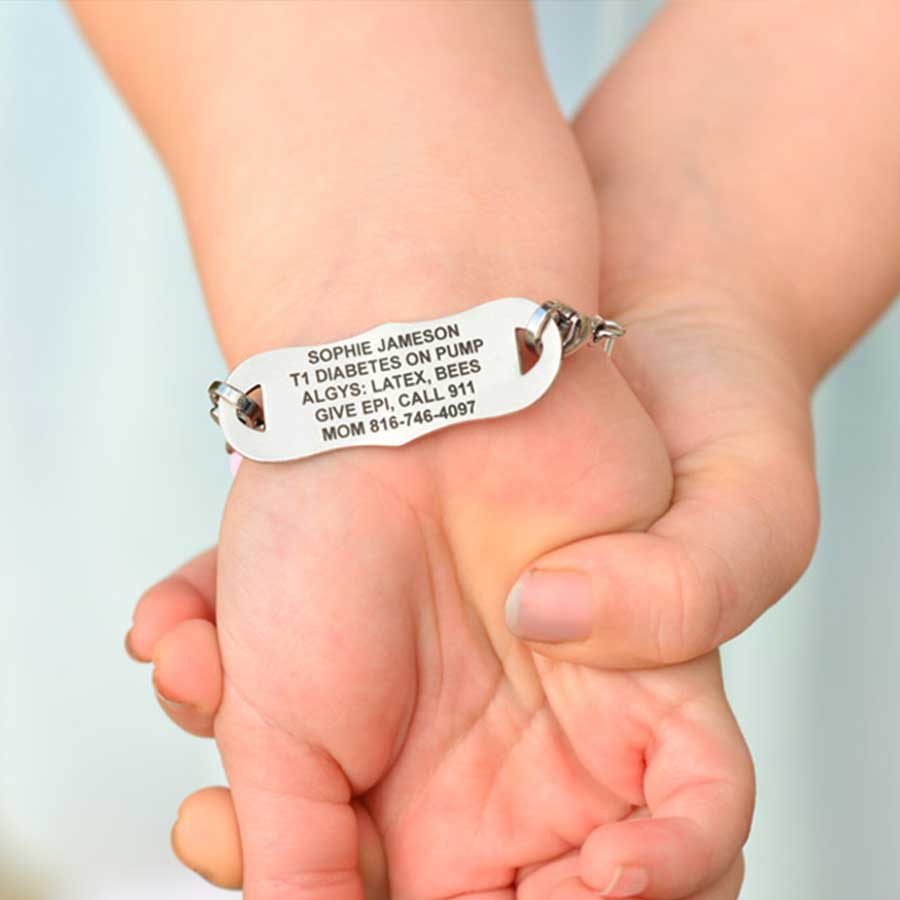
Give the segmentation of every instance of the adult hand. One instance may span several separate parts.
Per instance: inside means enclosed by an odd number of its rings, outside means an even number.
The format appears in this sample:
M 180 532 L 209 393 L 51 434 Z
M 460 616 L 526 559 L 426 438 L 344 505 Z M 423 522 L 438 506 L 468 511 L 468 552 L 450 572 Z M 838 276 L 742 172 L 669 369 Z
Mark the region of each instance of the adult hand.
M 822 375 L 900 291 L 900 137 L 895 117 L 900 59 L 891 49 L 900 33 L 900 9 L 828 3 L 667 5 L 588 98 L 575 123 L 576 136 L 591 174 L 599 209 L 601 242 L 600 308 L 630 326 L 616 361 L 664 437 L 675 475 L 672 508 L 643 534 L 606 535 L 560 549 L 534 563 L 539 568 L 571 567 L 586 573 L 593 602 L 590 634 L 585 640 L 531 645 L 545 655 L 603 666 L 679 660 L 702 654 L 746 628 L 793 584 L 810 560 L 819 524 L 809 397 Z M 519 607 L 535 602 L 537 619 L 546 597 L 535 577 L 533 601 L 523 592 Z

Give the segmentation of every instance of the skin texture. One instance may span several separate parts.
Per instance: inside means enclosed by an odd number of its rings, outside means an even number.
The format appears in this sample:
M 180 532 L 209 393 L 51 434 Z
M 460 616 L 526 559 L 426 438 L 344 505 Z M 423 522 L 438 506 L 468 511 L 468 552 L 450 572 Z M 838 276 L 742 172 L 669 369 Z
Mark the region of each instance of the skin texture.
M 351 865 L 372 821 L 379 823 L 395 896 L 507 891 L 516 867 L 543 862 L 518 890 L 582 891 L 547 855 L 580 846 L 576 867 L 585 884 L 601 891 L 631 857 L 626 835 L 641 832 L 641 852 L 655 853 L 651 820 L 614 824 L 643 802 L 664 818 L 674 798 L 692 798 L 691 815 L 715 819 L 715 850 L 678 847 L 681 883 L 667 881 L 665 848 L 651 862 L 650 896 L 684 896 L 718 877 L 716 900 L 736 895 L 736 854 L 748 815 L 749 770 L 721 698 L 712 648 L 744 628 L 791 585 L 808 561 L 817 528 L 808 407 L 811 386 L 897 289 L 899 138 L 890 85 L 896 85 L 896 5 L 798 4 L 675 4 L 658 19 L 588 102 L 574 127 L 596 192 L 597 220 L 585 213 L 586 186 L 547 99 L 516 4 L 479 6 L 478 24 L 464 20 L 469 4 L 420 6 L 398 26 L 380 13 L 362 29 L 365 67 L 336 82 L 327 68 L 347 31 L 325 4 L 293 5 L 272 30 L 218 7 L 199 24 L 188 6 L 79 7 L 84 24 L 153 137 L 176 181 L 221 342 L 231 361 L 266 346 L 346 335 L 388 318 L 435 315 L 508 293 L 564 297 L 588 312 L 593 297 L 632 328 L 617 363 L 631 390 L 618 393 L 614 372 L 577 359 L 543 406 L 499 425 L 442 436 L 390 458 L 360 452 L 268 475 L 242 469 L 224 524 L 217 618 L 225 672 L 223 707 L 216 722 L 241 824 L 248 897 L 286 897 L 335 889 L 360 893 Z M 595 628 L 586 642 L 521 647 L 502 630 L 502 598 L 520 570 L 533 566 L 584 570 L 594 578 Z M 663 764 L 696 688 L 703 723 L 673 758 L 696 760 L 696 772 Z M 208 730 L 215 690 L 196 691 L 197 709 L 168 710 L 194 731 Z M 547 805 L 560 819 L 534 815 L 535 786 L 545 780 L 567 796 Z M 404 143 L 397 108 L 416 108 L 414 141 Z M 699 800 L 695 789 L 725 784 L 741 796 Z M 605 761 L 603 771 L 571 774 L 584 756 Z M 318 845 L 327 805 L 338 840 Z M 334 83 L 348 90 L 318 99 L 304 87 Z M 467 846 L 486 810 L 491 840 Z M 449 821 L 453 832 L 417 846 L 435 824 Z M 317 189 L 285 177 L 296 170 L 321 176 Z M 698 659 L 657 672 L 610 670 Z M 479 148 L 478 165 L 459 151 L 461 133 Z M 502 476 L 485 482 L 484 462 L 502 458 Z M 495 122 L 469 117 L 483 96 Z M 809 216 L 821 196 L 830 196 L 829 215 Z M 174 658 L 161 648 L 157 687 Z M 654 760 L 671 781 L 657 793 Z M 364 796 L 366 813 L 343 804 L 352 795 Z M 141 54 L 128 53 L 129 35 L 143 40 Z M 268 65 L 244 57 L 262 45 Z M 349 637 L 329 616 L 356 623 Z M 323 295 L 338 304 L 308 314 Z M 479 61 L 457 78 L 460 58 Z M 190 589 L 172 606 L 197 602 Z M 533 756 L 520 750 L 537 731 Z M 313 53 L 295 53 L 311 34 Z M 150 640 L 136 624 L 133 645 Z M 211 630 L 193 635 L 211 648 Z
M 452 429 L 399 450 L 359 449 L 283 466 L 242 466 L 223 517 L 215 605 L 224 687 L 214 726 L 241 831 L 243 891 L 249 900 L 362 897 L 359 849 L 375 843 L 386 863 L 392 897 L 510 896 L 516 891 L 580 893 L 622 886 L 623 866 L 647 868 L 647 897 L 693 897 L 715 882 L 732 885 L 752 806 L 752 777 L 745 747 L 725 701 L 715 654 L 658 675 L 605 672 L 537 656 L 506 631 L 502 601 L 521 570 L 547 551 L 592 535 L 646 529 L 671 503 L 673 470 L 660 435 L 620 373 L 599 353 L 575 356 L 542 404 L 506 419 Z M 543 77 L 528 14 L 519 4 L 356 4 L 352 31 L 328 4 L 230 5 L 78 5 L 79 18 L 156 144 L 179 192 L 217 332 L 228 361 L 300 338 L 313 342 L 358 332 L 380 321 L 442 315 L 495 296 L 563 297 L 587 313 L 597 308 L 597 216 L 586 170 Z M 167 686 L 164 666 L 191 665 L 163 646 L 149 648 L 160 663 L 155 685 L 194 732 L 207 730 L 210 695 L 193 712 L 172 705 L 192 698 Z M 131 645 L 140 653 L 147 640 L 136 626 Z M 629 820 L 646 805 L 653 816 Z
M 372 817 L 387 862 L 392 896 L 510 895 L 517 878 L 519 896 L 573 896 L 610 885 L 620 864 L 644 864 L 657 880 L 642 897 L 693 897 L 711 881 L 727 878 L 745 834 L 751 798 L 748 758 L 723 697 L 716 656 L 651 672 L 604 672 L 585 666 L 552 662 L 528 650 L 505 631 L 501 610 L 479 598 L 502 595 L 541 535 L 549 546 L 597 528 L 598 508 L 616 530 L 643 526 L 666 506 L 667 461 L 655 431 L 612 366 L 601 356 L 584 354 L 554 387 L 554 402 L 501 422 L 448 431 L 400 451 L 428 460 L 428 475 L 419 486 L 409 477 L 416 464 L 393 453 L 354 451 L 312 461 L 322 469 L 307 478 L 302 466 L 278 468 L 283 479 L 301 478 L 304 502 L 273 523 L 281 497 L 296 501 L 297 491 L 272 487 L 268 468 L 245 463 L 238 474 L 223 526 L 220 579 L 254 562 L 246 593 L 232 599 L 219 585 L 215 610 L 227 675 L 216 731 L 227 762 L 232 727 L 240 742 L 250 727 L 267 746 L 251 746 L 252 757 L 271 760 L 264 773 L 249 766 L 229 777 L 238 814 L 270 816 L 271 794 L 331 789 L 326 817 L 313 801 L 303 802 L 287 833 L 265 833 L 284 861 L 308 860 L 316 881 L 294 868 L 279 877 L 304 891 L 324 890 L 325 869 L 329 896 L 357 896 L 361 887 L 352 873 L 333 868 L 336 846 L 346 851 L 342 866 L 352 866 Z M 584 416 L 586 459 L 567 454 L 571 467 L 546 466 L 547 478 L 531 492 L 497 492 L 483 463 L 488 452 L 523 461 L 521 476 L 542 463 L 540 442 L 532 441 L 529 454 L 511 452 L 528 435 L 547 434 L 558 407 L 585 406 L 584 391 L 601 384 L 609 406 L 597 422 Z M 144 597 L 136 616 L 131 644 L 146 649 L 160 627 L 169 631 L 155 649 L 158 687 L 176 700 L 186 699 L 172 659 L 216 660 L 208 631 L 190 620 L 172 630 L 172 609 L 196 603 L 199 595 L 179 577 Z M 270 545 L 253 540 L 253 515 L 265 517 L 264 535 L 276 534 L 280 563 L 267 566 Z M 360 798 L 355 818 L 333 825 L 334 802 Z M 450 507 L 430 506 L 430 486 L 446 477 Z M 187 577 L 208 587 L 212 558 L 195 561 Z M 259 669 L 246 635 L 265 644 L 271 678 Z M 349 559 L 342 549 L 358 528 L 366 551 Z M 237 508 L 241 540 L 229 543 L 229 519 Z M 249 605 L 232 645 L 227 623 Z M 645 507 L 647 520 L 627 521 L 636 506 Z M 248 770 L 261 780 L 242 786 L 239 772 Z M 185 654 L 172 641 L 206 646 Z M 254 890 L 250 868 L 244 868 L 245 890 Z M 309 837 L 329 829 L 325 847 Z M 560 495 L 566 515 L 552 515 Z M 653 816 L 629 818 L 646 805 Z M 245 861 L 255 859 L 244 838 Z M 300 585 L 302 602 L 290 598 Z M 558 455 L 552 442 L 542 452 Z

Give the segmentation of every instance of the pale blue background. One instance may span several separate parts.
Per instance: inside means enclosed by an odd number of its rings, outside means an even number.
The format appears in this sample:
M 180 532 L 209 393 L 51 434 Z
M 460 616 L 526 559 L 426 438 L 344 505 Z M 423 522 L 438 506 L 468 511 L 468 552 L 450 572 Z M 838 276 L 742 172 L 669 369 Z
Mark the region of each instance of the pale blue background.
M 0 899 L 133 900 L 219 896 L 176 868 L 167 847 L 167 832 L 183 794 L 221 777 L 212 747 L 179 733 L 154 709 L 147 671 L 126 660 L 120 646 L 136 596 L 150 581 L 213 540 L 228 481 L 220 436 L 206 418 L 205 382 L 222 367 L 210 333 L 174 198 L 152 153 L 55 3 L 0 3 L 0 315 L 2 394 L 0 569 Z M 816 400 L 824 516 L 822 541 L 812 569 L 790 597 L 725 652 L 730 693 L 758 763 L 760 794 L 744 900 L 886 900 L 900 896 L 898 648 L 900 644 L 900 521 L 898 517 L 900 442 L 900 310 L 896 310 L 831 376 Z M 652 3 L 549 1 L 538 6 L 548 62 L 564 108 L 572 111 L 592 80 L 651 11 Z

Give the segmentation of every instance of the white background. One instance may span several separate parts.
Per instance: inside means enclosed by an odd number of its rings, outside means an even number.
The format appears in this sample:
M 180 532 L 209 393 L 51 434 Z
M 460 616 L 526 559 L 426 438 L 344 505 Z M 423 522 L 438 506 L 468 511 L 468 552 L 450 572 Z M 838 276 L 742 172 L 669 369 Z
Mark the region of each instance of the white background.
M 0 899 L 133 900 L 219 896 L 177 868 L 168 851 L 167 834 L 180 799 L 193 788 L 222 780 L 212 746 L 178 733 L 153 706 L 148 671 L 127 660 L 120 648 L 134 602 L 152 580 L 212 541 L 228 481 L 220 436 L 208 421 L 204 385 L 222 366 L 210 333 L 174 198 L 152 153 L 80 43 L 63 9 L 51 3 L 0 3 L 0 471 L 4 476 L 0 517 Z M 895 512 L 900 491 L 900 309 L 896 310 L 830 377 L 816 401 L 825 527 L 816 560 L 798 588 L 759 624 L 725 650 L 729 692 L 758 762 L 760 795 L 744 900 L 884 900 L 900 895 L 898 648 L 900 644 L 900 520 Z M 548 0 L 538 7 L 551 76 L 567 113 L 651 10 L 652 3 Z

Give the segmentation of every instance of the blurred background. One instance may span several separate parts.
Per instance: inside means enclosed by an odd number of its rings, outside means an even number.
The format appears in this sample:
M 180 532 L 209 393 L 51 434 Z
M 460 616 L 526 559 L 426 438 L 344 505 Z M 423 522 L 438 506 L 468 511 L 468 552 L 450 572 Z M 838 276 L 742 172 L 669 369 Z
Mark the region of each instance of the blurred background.
M 212 745 L 183 735 L 155 709 L 148 672 L 127 659 L 121 645 L 136 598 L 155 579 L 213 541 L 229 478 L 220 435 L 207 419 L 206 382 L 223 367 L 208 325 L 174 196 L 151 150 L 81 43 L 63 7 L 54 3 L 4 2 L 0 4 L 0 363 L 5 398 L 0 456 L 5 479 L 0 512 L 0 900 L 200 900 L 220 895 L 174 862 L 167 835 L 182 797 L 199 786 L 224 781 Z M 745 900 L 839 900 L 900 897 L 900 707 L 900 515 L 900 305 L 830 376 L 815 400 L 824 523 L 817 559 L 791 596 L 724 651 L 729 693 L 758 764 L 759 804 L 749 851 Z M 536 6 L 550 73 L 567 114 L 651 14 L 656 4 L 639 0 L 545 0 Z

